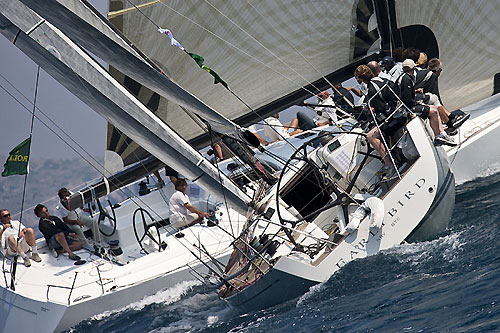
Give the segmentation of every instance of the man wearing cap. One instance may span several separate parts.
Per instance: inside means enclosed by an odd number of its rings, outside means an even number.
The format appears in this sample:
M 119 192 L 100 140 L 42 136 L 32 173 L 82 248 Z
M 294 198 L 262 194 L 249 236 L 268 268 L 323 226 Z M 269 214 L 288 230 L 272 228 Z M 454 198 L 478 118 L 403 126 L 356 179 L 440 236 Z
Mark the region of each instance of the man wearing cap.
M 414 86 L 416 93 L 416 102 L 423 104 L 437 106 L 441 120 L 447 125 L 447 132 L 449 133 L 453 132 L 463 124 L 470 116 L 462 111 L 450 113 L 442 104 L 440 100 L 438 85 L 438 78 L 440 71 L 437 73 L 433 71 L 416 66 L 414 70 L 415 82 Z M 422 53 L 416 48 L 410 47 L 404 50 L 403 55 L 404 59 L 411 59 L 417 64 L 420 60 L 420 56 Z M 434 64 L 436 58 L 434 58 L 433 61 Z M 441 67 L 439 62 L 439 67 Z
M 386 56 L 381 60 L 380 65 L 383 69 L 385 71 L 383 72 L 388 74 L 390 71 L 394 66 L 395 65 L 394 62 L 393 58 L 389 56 Z M 390 78 L 390 75 L 389 76 Z
M 452 138 L 447 135 L 441 123 L 438 107 L 436 106 L 417 103 L 415 96 L 415 62 L 411 59 L 404 60 L 402 65 L 404 74 L 400 76 L 396 83 L 398 85 L 400 93 L 400 97 L 404 104 L 414 113 L 424 119 L 429 118 L 430 125 L 433 130 L 435 137 L 434 145 L 443 145 L 456 146 Z

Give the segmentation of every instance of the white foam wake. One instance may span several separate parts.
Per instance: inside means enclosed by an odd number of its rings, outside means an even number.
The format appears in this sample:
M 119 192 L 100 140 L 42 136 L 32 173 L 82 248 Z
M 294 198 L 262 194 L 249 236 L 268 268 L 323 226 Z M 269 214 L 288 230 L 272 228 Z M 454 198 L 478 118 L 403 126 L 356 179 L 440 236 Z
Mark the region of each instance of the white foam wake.
M 165 290 L 162 290 L 153 295 L 147 296 L 141 300 L 130 304 L 124 307 L 118 309 L 107 311 L 91 317 L 91 320 L 101 320 L 115 314 L 120 313 L 127 310 L 132 310 L 139 311 L 148 305 L 153 304 L 157 304 L 161 303 L 166 305 L 171 304 L 181 299 L 187 292 L 191 290 L 194 286 L 201 285 L 201 282 L 194 280 L 190 281 L 184 281 L 179 283 L 172 287 Z
M 500 172 L 500 163 L 494 163 L 485 168 L 485 169 L 478 174 L 473 177 L 469 179 L 461 179 L 456 182 L 456 185 L 460 185 L 464 183 L 478 179 L 485 178 L 491 176 Z
M 453 232 L 447 235 L 434 240 L 410 244 L 406 243 L 389 249 L 383 252 L 387 254 L 400 254 L 399 258 L 400 262 L 409 263 L 413 266 L 418 265 L 432 259 L 436 255 L 440 255 L 445 261 L 454 261 L 460 254 L 462 247 L 466 244 L 465 240 L 460 237 L 464 230 L 461 231 Z

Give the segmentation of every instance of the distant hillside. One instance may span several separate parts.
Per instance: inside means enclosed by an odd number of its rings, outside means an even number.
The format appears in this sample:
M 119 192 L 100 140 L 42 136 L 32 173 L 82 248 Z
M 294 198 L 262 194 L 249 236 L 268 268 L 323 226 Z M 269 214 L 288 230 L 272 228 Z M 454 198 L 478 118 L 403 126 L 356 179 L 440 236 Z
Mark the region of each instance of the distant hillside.
M 56 204 L 57 191 L 62 187 L 78 190 L 86 184 L 90 184 L 95 179 L 101 175 L 85 161 L 80 158 L 69 160 L 39 159 L 34 158 L 30 160 L 30 171 L 28 177 L 24 207 L 23 224 L 33 226 L 37 224 L 38 220 L 33 213 L 33 209 L 36 204 L 41 203 L 45 204 L 52 211 Z M 0 177 L 0 207 L 8 209 L 14 214 L 19 213 L 21 209 L 22 194 L 23 190 L 24 176 L 14 175 L 16 176 Z M 0 156 L 0 166 L 3 172 L 3 164 L 8 156 Z M 19 214 L 13 218 L 19 220 Z

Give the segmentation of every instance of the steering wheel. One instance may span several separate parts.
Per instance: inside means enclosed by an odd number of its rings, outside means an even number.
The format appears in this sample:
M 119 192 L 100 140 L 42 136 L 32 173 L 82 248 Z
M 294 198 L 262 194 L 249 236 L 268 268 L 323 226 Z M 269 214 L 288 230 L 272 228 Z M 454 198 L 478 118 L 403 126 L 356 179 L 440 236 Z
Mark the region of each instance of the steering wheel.
M 135 236 L 138 243 L 142 250 L 147 254 L 149 254 L 149 252 L 144 245 L 144 242 L 147 236 L 151 240 L 158 245 L 158 251 L 161 251 L 161 243 L 160 234 L 157 226 L 157 222 L 153 219 L 150 213 L 146 210 L 142 208 L 138 208 L 134 211 L 133 218 L 133 227 Z M 136 219 L 136 215 L 140 212 L 140 219 Z
M 112 216 L 110 215 L 106 209 L 104 209 L 99 200 L 96 200 L 98 206 L 99 212 L 98 223 L 99 231 L 105 236 L 109 237 L 111 236 L 115 233 L 117 225 L 116 220 L 116 215 L 113 206 L 109 200 L 108 201 L 109 206 L 111 210 Z M 106 232 L 101 229 L 101 223 L 103 223 L 106 219 L 106 217 L 112 231 L 109 233 Z

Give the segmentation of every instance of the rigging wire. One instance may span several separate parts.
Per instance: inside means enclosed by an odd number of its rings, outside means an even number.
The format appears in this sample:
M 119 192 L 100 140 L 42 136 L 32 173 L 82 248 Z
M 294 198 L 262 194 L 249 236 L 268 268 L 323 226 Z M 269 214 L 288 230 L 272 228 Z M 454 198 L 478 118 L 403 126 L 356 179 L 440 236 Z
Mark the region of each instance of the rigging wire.
M 62 133 L 67 136 L 76 145 L 93 160 L 97 165 L 93 163 L 79 151 L 73 147 L 71 143 L 64 138 L 56 131 L 45 121 L 31 111 L 16 97 L 1 84 L 0 83 L 0 88 L 4 91 L 10 96 L 26 110 L 30 113 L 32 113 L 34 118 L 41 122 L 44 126 L 64 143 L 81 158 L 88 164 L 98 172 L 101 176 L 105 176 L 103 172 L 97 167 L 98 166 L 107 172 L 110 173 L 109 171 L 105 169 L 103 165 L 89 154 L 82 146 L 77 143 L 59 126 L 46 114 L 37 106 L 33 108 L 35 108 L 42 114 Z M 136 197 L 135 199 L 143 204 L 147 207 L 151 209 L 153 213 L 155 213 L 159 217 L 161 216 L 148 206 L 140 197 Z M 14 87 L 10 81 L 0 74 L 0 76 L 16 89 L 16 91 L 26 98 L 18 89 Z M 122 192 L 124 195 L 128 196 L 126 192 L 122 188 L 118 188 L 118 191 Z M 134 201 L 134 198 L 130 197 L 130 200 L 135 203 L 137 207 L 141 207 L 138 203 Z M 21 213 L 24 211 L 23 207 Z M 118 183 L 113 185 L 119 185 Z
M 285 36 L 274 26 L 270 20 L 269 20 L 261 13 L 247 0 L 246 1 L 246 3 L 261 17 L 287 42 L 296 52 L 299 56 L 311 66 L 311 68 L 315 70 L 332 88 L 333 90 L 334 86 L 313 64 L 295 47 L 295 45 Z M 309 83 L 319 91 L 321 91 L 321 90 L 317 88 L 309 82 Z
M 308 84 L 319 92 L 322 90 L 315 86 L 313 82 L 312 82 L 297 71 L 272 51 L 260 42 L 254 37 L 242 28 L 208 1 L 209 0 L 203 0 L 213 8 L 225 18 L 255 41 L 278 60 L 288 67 L 291 70 L 300 77 Z M 301 57 L 329 84 L 332 89 L 340 95 L 342 95 L 334 85 L 312 64 L 295 46 L 291 41 L 287 38 L 267 19 L 252 5 L 246 0 L 247 4 L 254 9 L 256 13 L 260 15 L 270 25 Z M 344 97 L 348 104 L 352 104 L 348 100 Z M 314 96 L 314 95 L 311 91 L 311 95 Z M 308 91 L 307 89 L 304 90 Z
M 37 66 L 37 71 L 35 87 L 34 95 L 33 106 L 31 121 L 29 138 L 30 142 L 30 147 L 28 152 L 28 156 L 30 155 L 31 145 L 31 140 L 33 136 L 33 131 L 35 115 L 36 104 L 38 92 L 40 72 L 40 66 Z M 21 205 L 21 210 L 18 229 L 17 242 L 15 243 L 19 244 L 20 240 L 20 235 L 22 222 L 23 212 L 25 200 L 27 180 L 28 176 L 28 171 L 24 176 L 23 191 Z M 19 246 L 16 246 L 16 252 L 14 258 L 12 271 L 11 276 L 11 287 L 10 285 L 11 290 L 15 291 L 15 278 L 17 266 L 17 259 L 19 251 Z M 29 156 L 28 158 L 28 166 L 29 164 Z
M 299 73 L 291 66 L 285 61 L 281 58 L 259 41 L 252 35 L 240 26 L 233 20 L 223 13 L 217 8 L 213 5 L 207 0 L 204 0 L 205 4 L 206 3 L 216 11 L 227 20 L 239 29 L 249 37 L 257 43 L 273 56 L 300 77 L 308 84 L 310 85 L 319 92 L 321 92 L 321 90 L 315 86 L 312 82 Z
M 132 5 L 135 9 L 149 21 L 154 25 L 157 27 L 155 28 L 159 28 L 161 27 L 157 24 L 150 18 L 145 14 L 143 12 L 141 9 L 129 0 L 127 0 L 128 3 Z
M 171 7 L 163 2 L 159 2 L 159 4 L 169 9 L 177 14 L 182 17 L 186 19 L 206 32 L 230 46 L 236 50 L 242 53 L 251 59 L 255 61 L 269 69 L 275 73 L 289 81 L 294 84 L 298 87 L 306 91 L 312 95 L 316 95 L 306 88 L 298 84 L 289 78 L 285 75 L 277 71 L 268 65 L 264 62 L 251 55 L 242 49 L 225 39 L 196 22 L 190 18 Z M 126 0 L 129 2 L 131 0 Z
M 394 37 L 392 32 L 392 28 L 391 15 L 389 9 L 389 5 L 387 0 L 385 1 L 384 1 L 386 8 L 387 18 L 388 16 L 389 32 L 390 36 L 389 39 L 391 56 L 392 56 L 395 43 Z

